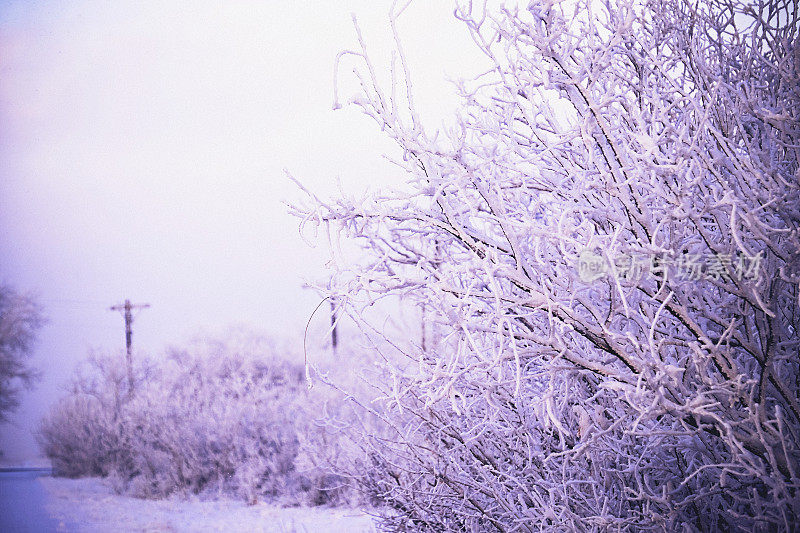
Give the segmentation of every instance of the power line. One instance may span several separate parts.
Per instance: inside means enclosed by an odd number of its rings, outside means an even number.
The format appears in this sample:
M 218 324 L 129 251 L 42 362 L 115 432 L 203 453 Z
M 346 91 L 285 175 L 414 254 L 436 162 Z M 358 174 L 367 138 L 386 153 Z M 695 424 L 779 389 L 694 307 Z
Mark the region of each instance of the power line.
M 64 303 L 68 304 L 89 305 L 95 305 L 106 306 L 105 302 L 98 300 L 84 299 L 62 298 L 37 298 L 39 301 L 53 303 Z

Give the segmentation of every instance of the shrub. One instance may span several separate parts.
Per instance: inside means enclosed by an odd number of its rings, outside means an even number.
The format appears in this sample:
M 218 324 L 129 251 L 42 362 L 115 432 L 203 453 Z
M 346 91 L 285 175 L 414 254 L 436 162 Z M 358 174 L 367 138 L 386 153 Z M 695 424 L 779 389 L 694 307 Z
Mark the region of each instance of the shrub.
M 114 463 L 114 453 L 118 449 L 119 433 L 119 425 L 109 418 L 110 414 L 94 397 L 84 394 L 75 394 L 61 400 L 53 407 L 40 426 L 39 439 L 44 453 L 51 461 L 55 475 L 67 477 L 96 476 L 106 476 Z
M 302 374 L 299 368 L 279 360 L 263 360 L 229 353 L 223 358 L 206 359 L 184 354 L 174 354 L 162 380 L 149 386 L 130 403 L 123 429 L 132 444 L 132 462 L 115 469 L 119 478 L 128 480 L 136 496 L 161 497 L 177 491 L 196 493 L 213 490 L 236 494 L 251 502 L 260 496 L 275 498 L 292 490 L 296 482 L 293 463 L 298 447 L 295 422 L 299 415 L 298 394 L 302 394 Z
M 398 297 L 419 313 L 432 335 L 386 334 L 391 353 L 375 350 L 375 360 L 387 364 L 389 375 L 376 383 L 385 398 L 373 409 L 386 419 L 391 437 L 362 432 L 368 463 L 350 474 L 387 505 L 386 527 L 412 531 L 793 530 L 800 519 L 800 385 L 797 353 L 800 322 L 800 170 L 798 158 L 800 45 L 796 2 L 629 0 L 556 2 L 532 0 L 525 9 L 464 2 L 456 11 L 490 68 L 480 79 L 459 84 L 464 108 L 448 132 L 426 132 L 413 105 L 413 86 L 398 42 L 400 68 L 391 67 L 393 86 L 384 88 L 365 49 L 340 58 L 356 58 L 364 92 L 353 100 L 398 146 L 407 179 L 400 187 L 360 199 L 346 195 L 327 201 L 309 193 L 308 204 L 296 208 L 307 224 L 323 224 L 362 244 L 364 256 L 336 270 L 327 291 L 366 329 L 375 328 L 364 310 L 377 300 Z
M 143 498 L 161 498 L 173 494 L 198 494 L 206 497 L 237 496 L 251 503 L 263 498 L 288 505 L 341 502 L 342 491 L 332 485 L 330 476 L 307 464 L 301 472 L 295 464 L 300 450 L 301 432 L 307 425 L 306 419 L 318 412 L 306 390 L 301 367 L 271 354 L 273 347 L 263 343 L 243 343 L 238 338 L 229 343 L 205 342 L 186 350 L 172 350 L 162 363 L 139 365 L 133 395 L 128 397 L 123 358 L 93 357 L 77 377 L 72 393 L 60 401 L 42 423 L 39 436 L 46 454 L 50 457 L 58 474 L 74 477 L 92 475 L 109 476 L 116 490 Z

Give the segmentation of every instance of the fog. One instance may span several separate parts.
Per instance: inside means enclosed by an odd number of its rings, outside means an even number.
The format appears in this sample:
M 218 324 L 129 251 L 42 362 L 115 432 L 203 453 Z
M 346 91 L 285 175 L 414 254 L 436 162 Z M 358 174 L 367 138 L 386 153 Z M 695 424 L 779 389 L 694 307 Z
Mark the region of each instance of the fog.
M 124 346 L 123 317 L 108 308 L 125 300 L 152 305 L 135 316 L 134 349 L 154 355 L 199 335 L 216 334 L 236 324 L 280 338 L 296 340 L 320 297 L 303 287 L 304 280 L 324 280 L 327 252 L 323 243 L 310 249 L 298 235 L 298 221 L 289 216 L 284 203 L 300 195 L 284 174 L 285 168 L 310 188 L 323 194 L 334 190 L 337 178 L 350 190 L 397 183 L 403 176 L 381 156 L 392 148 L 373 123 L 352 107 L 333 112 L 333 65 L 337 51 L 357 45 L 350 12 L 355 13 L 379 68 L 387 66 L 391 42 L 387 1 L 310 2 L 104 2 L 91 0 L 67 2 L 5 2 L 0 13 L 0 282 L 35 293 L 48 316 L 31 363 L 43 371 L 43 380 L 25 397 L 11 424 L 0 425 L 0 447 L 9 461 L 21 461 L 39 455 L 31 432 L 50 404 L 59 396 L 76 364 L 91 350 L 120 353 Z M 435 127 L 455 110 L 454 89 L 447 79 L 475 73 L 468 33 L 453 18 L 450 3 L 417 2 L 405 12 L 398 25 L 412 70 L 422 119 Z M 353 59 L 342 62 L 340 94 L 345 97 L 357 91 L 352 75 Z

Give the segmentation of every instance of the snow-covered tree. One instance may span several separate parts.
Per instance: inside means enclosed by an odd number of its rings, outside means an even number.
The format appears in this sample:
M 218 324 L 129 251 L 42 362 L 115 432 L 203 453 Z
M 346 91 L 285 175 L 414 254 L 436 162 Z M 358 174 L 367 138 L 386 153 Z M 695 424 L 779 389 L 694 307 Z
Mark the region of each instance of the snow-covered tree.
M 19 406 L 19 396 L 24 388 L 31 388 L 38 376 L 38 372 L 30 366 L 28 361 L 33 349 L 37 331 L 44 323 L 42 310 L 33 297 L 18 292 L 7 286 L 0 286 L 0 422 L 6 422 L 11 412 Z
M 532 0 L 526 8 L 461 5 L 455 12 L 493 68 L 477 79 L 458 85 L 464 104 L 453 129 L 433 134 L 423 127 L 413 104 L 413 86 L 396 29 L 400 8 L 391 16 L 400 60 L 388 87 L 382 85 L 365 47 L 339 57 L 344 62 L 355 56 L 364 93 L 351 100 L 398 144 L 408 179 L 401 187 L 364 198 L 310 199 L 295 210 L 309 224 L 323 224 L 363 244 L 363 262 L 338 265 L 329 291 L 357 322 L 376 333 L 365 309 L 379 299 L 394 295 L 422 312 L 428 337 L 388 335 L 395 352 L 379 359 L 389 370 L 382 407 L 365 406 L 384 418 L 393 435 L 362 439 L 370 470 L 350 474 L 390 508 L 385 525 L 398 530 L 737 530 L 754 531 L 791 530 L 800 520 L 800 288 L 800 47 L 797 0 L 730 1 L 726 0 Z

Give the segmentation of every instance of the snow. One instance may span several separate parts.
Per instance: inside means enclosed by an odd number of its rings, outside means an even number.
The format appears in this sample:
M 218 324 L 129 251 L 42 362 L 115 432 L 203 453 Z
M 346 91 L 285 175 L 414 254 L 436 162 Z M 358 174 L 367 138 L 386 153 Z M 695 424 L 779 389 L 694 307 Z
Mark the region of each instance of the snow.
M 198 532 L 215 531 L 238 532 L 351 532 L 355 533 L 375 531 L 374 521 L 365 512 L 355 509 L 309 508 L 280 508 L 263 502 L 250 506 L 241 501 L 231 500 L 204 501 L 194 498 L 172 498 L 164 500 L 144 500 L 115 494 L 104 480 L 97 478 L 71 479 L 44 477 L 39 479 L 47 495 L 47 510 L 57 523 L 57 531 L 102 532 Z

